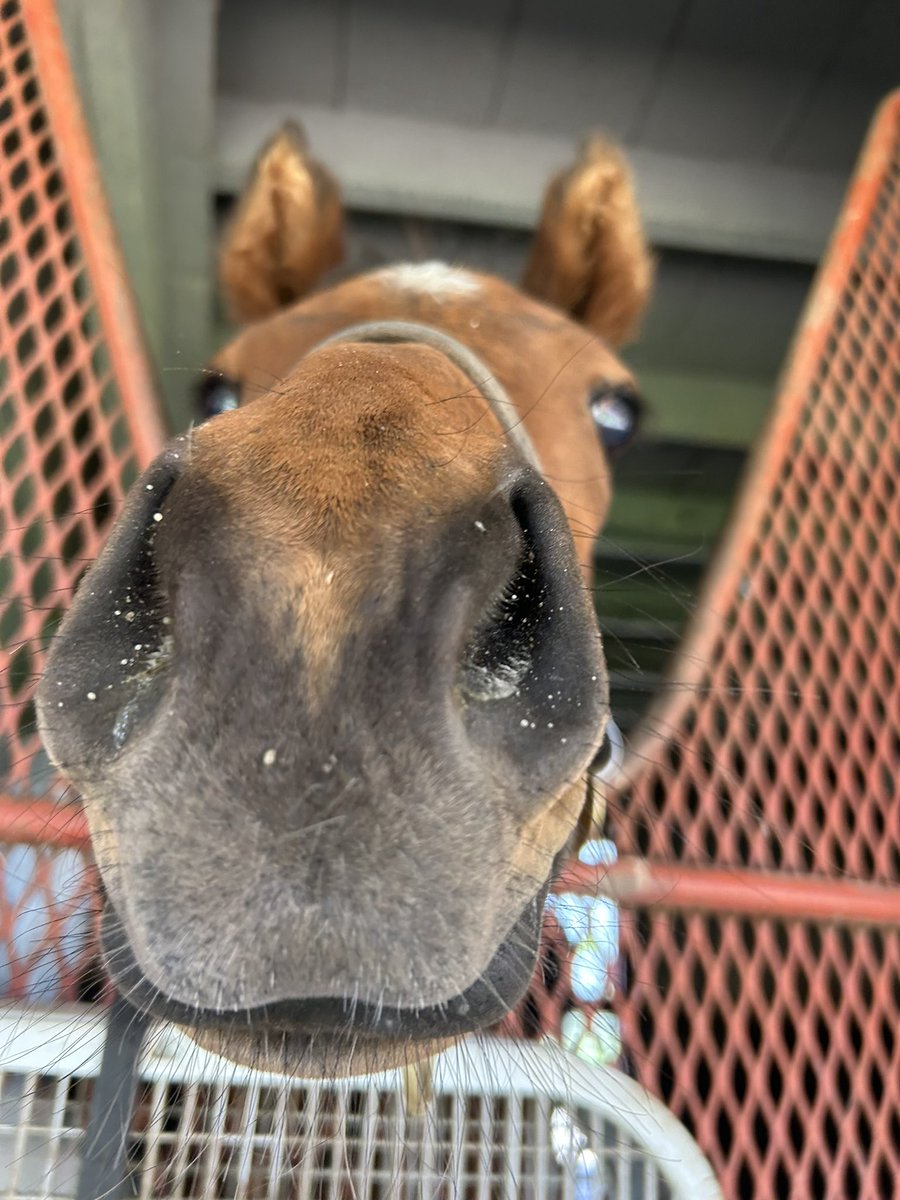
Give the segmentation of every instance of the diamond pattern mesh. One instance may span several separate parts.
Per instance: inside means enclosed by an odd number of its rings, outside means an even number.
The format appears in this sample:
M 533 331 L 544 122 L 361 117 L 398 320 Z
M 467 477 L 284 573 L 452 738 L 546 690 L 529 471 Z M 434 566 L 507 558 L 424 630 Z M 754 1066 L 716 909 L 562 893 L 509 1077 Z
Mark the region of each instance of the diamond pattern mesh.
M 18 841 L 23 832 L 71 844 L 73 830 L 56 840 L 49 825 L 65 833 L 67 823 L 51 806 L 67 799 L 38 743 L 31 697 L 48 643 L 88 562 L 95 555 L 122 497 L 158 437 L 146 374 L 130 322 L 129 307 L 51 6 L 42 0 L 26 5 L 10 0 L 0 5 L 0 805 L 0 930 L 0 994 L 49 999 L 72 996 L 83 964 L 87 913 L 93 884 L 82 851 L 51 844 L 34 850 Z M 114 337 L 107 337 L 111 310 L 117 312 Z
M 726 1195 L 737 1200 L 900 1195 L 900 506 L 900 93 L 886 102 L 872 132 L 800 331 L 771 425 L 678 665 L 668 697 L 652 714 L 631 760 L 631 781 L 611 803 L 611 832 L 621 853 L 664 865 L 674 885 L 660 908 L 637 908 L 621 922 L 628 983 L 618 1005 L 633 1072 L 691 1129 L 715 1166 Z M 855 923 L 852 909 L 818 925 L 767 901 L 762 881 L 755 919 L 728 913 L 748 879 L 746 867 L 840 888 L 856 882 L 880 884 L 885 921 L 878 929 Z M 688 870 L 713 867 L 722 884 L 719 912 L 679 911 L 678 865 Z
M 656 864 L 763 870 L 820 881 L 860 880 L 883 885 L 886 905 L 897 915 L 900 869 L 900 683 L 900 520 L 898 515 L 900 355 L 900 97 L 891 99 L 876 124 L 798 340 L 769 433 L 665 701 L 654 710 L 632 758 L 633 775 L 610 805 L 610 830 L 622 853 Z M 74 995 L 90 920 L 91 880 L 77 834 L 46 805 L 65 797 L 37 746 L 30 698 L 49 637 L 131 480 L 159 443 L 159 425 L 50 3 L 0 4 L 0 817 L 0 992 L 42 1000 Z M 627 974 L 617 998 L 631 1068 L 694 1132 L 721 1176 L 725 1195 L 741 1200 L 818 1196 L 894 1197 L 900 1187 L 900 919 L 877 928 L 805 920 L 777 911 L 756 919 L 731 913 L 726 886 L 719 913 L 680 911 L 677 886 L 659 908 L 637 907 L 621 921 Z M 512 1022 L 519 1034 L 559 1028 L 572 1001 L 566 943 L 557 929 L 554 951 L 527 1007 Z

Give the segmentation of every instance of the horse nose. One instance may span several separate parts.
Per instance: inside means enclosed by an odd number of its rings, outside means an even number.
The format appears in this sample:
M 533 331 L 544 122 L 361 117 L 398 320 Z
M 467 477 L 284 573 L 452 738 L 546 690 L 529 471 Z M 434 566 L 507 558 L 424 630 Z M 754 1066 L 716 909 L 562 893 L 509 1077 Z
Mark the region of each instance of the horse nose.
M 526 790 L 540 791 L 549 779 L 583 768 L 600 742 L 608 711 L 606 671 L 591 596 L 584 586 L 573 539 L 557 497 L 536 470 L 522 465 L 509 474 L 486 500 L 477 501 L 404 538 L 402 579 L 393 579 L 396 563 L 386 564 L 361 604 L 339 688 L 346 694 L 349 679 L 366 670 L 368 692 L 374 687 L 371 671 L 408 705 L 404 719 L 423 733 L 437 728 L 445 739 L 447 721 L 455 722 L 466 735 L 460 751 L 466 755 L 480 747 L 489 757 L 504 756 L 514 786 L 522 773 L 530 776 Z
M 118 751 L 118 716 L 127 709 L 136 720 L 139 710 L 145 714 L 157 699 L 155 686 L 142 687 L 164 660 L 167 629 L 154 566 L 154 537 L 159 528 L 166 499 L 182 474 L 187 448 L 185 439 L 175 438 L 133 487 L 101 554 L 81 582 L 72 605 L 50 649 L 45 671 L 35 697 L 44 742 L 56 765 L 70 771 L 99 768 Z
M 560 769 L 578 772 L 598 745 L 608 713 L 607 677 L 592 602 L 582 580 L 574 544 L 559 502 L 546 482 L 530 469 L 520 475 L 505 496 L 505 519 L 516 531 L 514 560 L 502 563 L 458 654 L 455 682 L 465 725 L 471 740 L 493 754 L 499 752 L 539 791 L 551 777 L 559 779 Z M 501 518 L 496 510 L 475 523 L 475 533 L 488 537 L 490 520 Z

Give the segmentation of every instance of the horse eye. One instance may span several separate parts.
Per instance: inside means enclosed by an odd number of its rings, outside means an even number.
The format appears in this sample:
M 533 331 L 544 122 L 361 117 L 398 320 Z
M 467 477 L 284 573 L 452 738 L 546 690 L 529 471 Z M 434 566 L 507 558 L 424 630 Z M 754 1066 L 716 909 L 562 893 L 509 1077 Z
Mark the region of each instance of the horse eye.
M 202 420 L 239 408 L 241 393 L 240 383 L 218 372 L 209 371 L 201 379 L 197 387 L 197 404 Z
M 641 406 L 638 397 L 630 388 L 603 385 L 592 390 L 590 397 L 590 411 L 603 445 L 608 452 L 614 453 L 624 448 L 635 436 L 640 422 Z

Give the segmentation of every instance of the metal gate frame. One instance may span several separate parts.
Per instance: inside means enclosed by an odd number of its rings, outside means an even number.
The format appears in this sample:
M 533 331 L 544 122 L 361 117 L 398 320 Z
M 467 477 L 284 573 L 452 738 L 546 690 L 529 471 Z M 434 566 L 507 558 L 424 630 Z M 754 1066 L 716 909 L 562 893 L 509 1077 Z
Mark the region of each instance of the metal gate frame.
M 734 514 L 663 695 L 646 719 L 609 801 L 608 831 L 624 855 L 612 868 L 570 867 L 563 885 L 571 890 L 610 895 L 631 912 L 622 933 L 629 974 L 618 1003 L 633 1072 L 691 1128 L 733 1200 L 900 1196 L 900 488 L 900 91 L 886 98 L 873 122 L 826 258 L 811 291 L 767 430 L 753 458 Z
M 75 998 L 85 959 L 63 944 L 83 915 L 92 891 L 86 825 L 40 749 L 31 698 L 48 642 L 87 564 L 95 557 L 129 484 L 164 444 L 164 430 L 134 310 L 52 0 L 3 0 L 0 4 L 0 184 L 4 204 L 0 226 L 0 578 L 0 838 L 5 848 L 0 870 L 0 970 L 10 974 L 6 990 L 13 996 Z M 46 911 L 44 937 L 27 914 Z
M 610 803 L 611 831 L 626 857 L 612 869 L 572 866 L 561 887 L 606 891 L 635 913 L 623 931 L 630 972 L 620 1009 L 634 1071 L 695 1133 L 735 1200 L 792 1196 L 894 1196 L 900 1173 L 900 992 L 900 751 L 897 658 L 896 477 L 884 469 L 897 425 L 898 238 L 900 234 L 900 98 L 886 100 L 873 129 L 797 338 L 778 404 L 673 676 L 670 696 L 653 711 Z M 98 548 L 129 481 L 158 451 L 165 433 L 51 0 L 6 0 L 0 4 L 0 188 L 21 197 L 0 238 L 0 420 L 15 421 L 9 441 L 23 447 L 4 458 L 0 526 L 12 558 L 12 587 L 0 595 L 6 640 L 0 653 L 2 724 L 12 762 L 0 807 L 2 842 L 39 847 L 36 878 L 21 903 L 44 890 L 51 940 L 69 918 L 51 894 L 56 856 L 87 847 L 86 827 L 50 777 L 37 795 L 28 763 L 36 744 L 27 701 L 53 619 Z M 817 686 L 824 679 L 847 719 L 842 741 Z M 15 976 L 13 992 L 28 995 L 29 976 L 47 965 L 36 951 Z M 74 995 L 78 963 L 58 962 L 64 995 Z M 13 940 L 22 903 L 1 918 L 0 943 Z M 53 378 L 36 373 L 34 350 L 54 369 Z M 33 604 L 17 612 L 8 595 L 32 596 Z

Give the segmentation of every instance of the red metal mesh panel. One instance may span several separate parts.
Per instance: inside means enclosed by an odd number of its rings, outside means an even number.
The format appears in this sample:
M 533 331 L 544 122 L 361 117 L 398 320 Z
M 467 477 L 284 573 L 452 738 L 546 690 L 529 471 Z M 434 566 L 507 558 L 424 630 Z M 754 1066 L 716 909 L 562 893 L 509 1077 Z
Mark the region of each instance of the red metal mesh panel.
M 560 1038 L 562 1017 L 570 1003 L 571 989 L 571 951 L 557 922 L 549 912 L 544 919 L 539 962 L 524 1000 L 497 1028 L 497 1032 L 507 1036 L 532 1040 L 545 1036 Z
M 900 93 L 888 100 L 875 124 L 799 333 L 768 434 L 746 482 L 743 498 L 675 672 L 670 697 L 653 712 L 630 760 L 630 782 L 611 804 L 614 837 L 630 864 L 631 903 L 663 903 L 668 912 L 639 907 L 622 920 L 628 983 L 620 1008 L 632 1068 L 693 1131 L 720 1175 L 724 1193 L 739 1200 L 900 1196 L 900 504 Z
M 900 933 L 724 916 L 643 912 L 636 916 L 625 940 L 632 976 L 623 1011 L 633 1070 L 693 1132 L 713 1162 L 726 1196 L 735 1198 L 894 1197 L 900 1184 Z
M 96 552 L 127 486 L 161 441 L 161 432 L 124 282 L 53 12 L 47 0 L 0 3 L 0 844 L 0 953 L 0 993 L 46 998 L 70 995 L 83 960 L 91 884 L 72 811 L 55 811 L 51 802 L 65 799 L 37 739 L 31 698 L 48 642 L 85 567 Z M 50 841 L 37 852 L 23 843 L 40 839 Z
M 900 873 L 898 630 L 898 325 L 900 321 L 900 100 L 889 103 L 872 138 L 805 321 L 768 439 L 677 673 L 676 701 L 657 709 L 632 762 L 648 763 L 613 804 L 619 849 L 688 872 L 713 862 L 735 868 L 731 893 L 720 875 L 722 915 L 637 912 L 623 927 L 630 979 L 622 1011 L 633 1070 L 691 1126 L 719 1169 L 727 1196 L 742 1197 L 893 1196 L 900 1173 L 900 956 L 897 893 L 886 888 L 874 898 L 894 914 L 894 927 L 859 929 L 797 920 L 797 909 L 762 920 L 730 914 L 746 867 L 846 882 L 847 877 L 894 886 Z M 0 676 L 0 840 L 0 993 L 47 997 L 72 994 L 90 921 L 90 886 L 80 848 L 83 830 L 37 803 L 55 784 L 36 748 L 30 699 L 46 641 L 85 564 L 93 556 L 126 485 L 159 444 L 160 434 L 128 301 L 49 2 L 0 3 Z M 557 963 L 543 973 L 532 1014 L 520 1014 L 520 1032 L 529 1033 L 549 1006 L 555 1028 L 568 1001 L 569 970 L 563 938 L 557 936 Z M 678 871 L 669 876 L 669 908 L 679 905 Z

